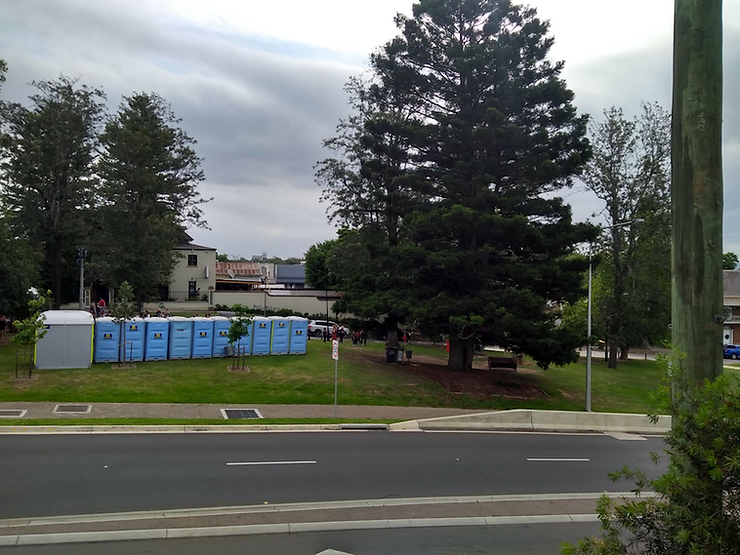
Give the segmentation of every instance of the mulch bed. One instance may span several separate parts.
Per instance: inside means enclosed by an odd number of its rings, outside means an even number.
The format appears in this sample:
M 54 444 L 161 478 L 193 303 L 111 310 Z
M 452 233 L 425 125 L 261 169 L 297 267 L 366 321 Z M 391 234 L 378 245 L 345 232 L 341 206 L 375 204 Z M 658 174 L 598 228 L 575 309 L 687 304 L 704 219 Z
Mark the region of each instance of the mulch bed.
M 488 370 L 486 359 L 474 360 L 473 370 L 465 372 L 459 372 L 448 370 L 445 361 L 431 357 L 414 355 L 411 361 L 406 361 L 401 364 L 386 363 L 384 358 L 374 353 L 353 351 L 352 356 L 383 365 L 391 365 L 399 372 L 406 372 L 436 382 L 448 393 L 456 395 L 467 395 L 476 399 L 486 400 L 492 397 L 521 400 L 549 398 L 548 394 L 534 384 L 532 379 L 533 373 L 531 369 L 523 368 L 518 372 L 503 370 Z

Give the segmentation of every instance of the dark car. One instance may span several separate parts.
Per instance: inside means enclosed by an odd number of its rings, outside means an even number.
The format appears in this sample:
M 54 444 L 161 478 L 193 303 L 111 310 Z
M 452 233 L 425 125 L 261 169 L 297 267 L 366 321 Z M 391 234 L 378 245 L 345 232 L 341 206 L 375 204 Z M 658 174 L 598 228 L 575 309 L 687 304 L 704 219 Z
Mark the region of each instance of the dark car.
M 740 346 L 734 345 L 729 344 L 724 346 L 724 358 L 730 358 L 734 360 L 738 359 L 740 356 Z

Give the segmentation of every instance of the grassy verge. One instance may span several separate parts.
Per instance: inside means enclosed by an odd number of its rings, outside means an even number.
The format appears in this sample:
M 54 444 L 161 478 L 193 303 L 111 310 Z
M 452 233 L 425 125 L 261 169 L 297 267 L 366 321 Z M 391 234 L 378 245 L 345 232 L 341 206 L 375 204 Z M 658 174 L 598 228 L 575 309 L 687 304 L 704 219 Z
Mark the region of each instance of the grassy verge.
M 390 424 L 399 420 L 372 419 L 296 418 L 274 419 L 254 419 L 236 420 L 214 419 L 185 419 L 127 418 L 55 418 L 53 419 L 6 419 L 0 420 L 0 427 L 56 426 L 80 426 L 103 425 L 119 426 L 142 425 L 174 425 L 183 426 L 187 425 L 198 426 L 271 425 L 331 424 L 352 423 L 373 423 Z
M 248 372 L 228 372 L 231 359 L 216 359 L 146 362 L 139 362 L 134 369 L 115 369 L 111 364 L 97 364 L 88 369 L 35 371 L 33 380 L 14 379 L 15 345 L 5 343 L 0 348 L 0 401 L 74 402 L 241 404 L 333 404 L 334 382 L 334 364 L 330 357 L 331 344 L 311 339 L 306 356 L 271 356 L 247 358 Z M 340 349 L 339 372 L 339 399 L 341 405 L 380 405 L 485 409 L 531 408 L 539 409 L 583 410 L 585 402 L 585 361 L 544 371 L 528 363 L 516 374 L 499 374 L 496 379 L 534 387 L 544 393 L 538 399 L 514 394 L 508 396 L 482 395 L 467 391 L 453 391 L 409 365 L 384 364 L 384 344 L 371 341 L 366 347 L 354 347 L 346 341 Z M 617 370 L 608 369 L 600 358 L 593 361 L 592 386 L 594 411 L 645 412 L 651 411 L 650 394 L 656 391 L 663 371 L 652 361 L 620 361 Z M 431 363 L 444 364 L 447 354 L 443 348 L 425 345 L 409 344 L 415 356 L 426 356 Z M 144 424 L 173 422 L 158 420 L 141 420 Z M 740 369 L 725 369 L 728 374 L 740 374 Z M 299 420 L 294 423 L 328 422 Z M 19 425 L 28 425 L 28 421 L 19 420 Z M 226 421 L 216 420 L 219 425 L 227 425 Z M 61 423 L 61 419 L 42 423 Z M 8 425 L 9 421 L 0 421 L 0 425 Z M 186 424 L 178 418 L 174 423 Z M 255 424 L 269 423 L 262 419 Z M 119 418 L 112 423 L 123 423 Z

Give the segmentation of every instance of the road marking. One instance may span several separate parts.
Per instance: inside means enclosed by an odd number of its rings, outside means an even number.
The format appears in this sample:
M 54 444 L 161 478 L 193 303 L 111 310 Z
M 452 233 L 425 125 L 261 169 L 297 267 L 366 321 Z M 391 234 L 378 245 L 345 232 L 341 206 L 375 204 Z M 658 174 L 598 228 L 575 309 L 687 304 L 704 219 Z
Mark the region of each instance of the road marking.
M 259 461 L 237 462 L 226 462 L 227 466 L 245 466 L 268 465 L 287 465 L 310 464 L 316 464 L 316 460 L 306 460 L 304 461 Z
M 586 458 L 527 458 L 526 460 L 530 462 L 590 462 L 590 459 Z

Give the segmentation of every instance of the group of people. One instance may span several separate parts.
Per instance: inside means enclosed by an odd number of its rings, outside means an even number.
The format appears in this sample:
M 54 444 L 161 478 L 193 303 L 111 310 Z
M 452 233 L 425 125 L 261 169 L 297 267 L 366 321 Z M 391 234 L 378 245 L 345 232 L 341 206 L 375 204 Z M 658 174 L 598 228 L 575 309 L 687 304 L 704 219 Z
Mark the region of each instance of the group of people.
M 96 303 L 92 301 L 89 308 L 89 312 L 95 317 L 102 317 L 108 315 L 108 313 L 106 305 L 106 301 L 102 298 Z
M 92 301 L 89 308 L 89 312 L 96 318 L 111 315 L 106 305 L 106 301 L 102 298 L 96 303 Z M 164 310 L 158 309 L 155 314 L 156 317 L 160 317 L 169 318 L 171 315 L 169 309 L 165 308 Z M 144 319 L 152 317 L 148 309 L 143 312 L 141 312 L 139 316 Z
M 165 308 L 164 312 L 163 310 L 158 309 L 155 314 L 155 317 L 160 317 L 169 318 L 171 315 L 169 309 Z M 149 310 L 145 310 L 144 312 L 140 313 L 140 318 L 145 319 L 149 319 L 151 316 Z
M 342 326 L 335 325 L 332 328 L 330 333 L 326 327 L 322 331 L 322 338 L 324 342 L 331 340 L 338 340 L 341 344 L 345 338 L 349 336 L 351 338 L 353 346 L 363 345 L 367 345 L 367 333 L 365 330 L 349 332 Z

